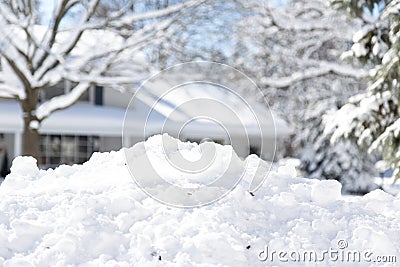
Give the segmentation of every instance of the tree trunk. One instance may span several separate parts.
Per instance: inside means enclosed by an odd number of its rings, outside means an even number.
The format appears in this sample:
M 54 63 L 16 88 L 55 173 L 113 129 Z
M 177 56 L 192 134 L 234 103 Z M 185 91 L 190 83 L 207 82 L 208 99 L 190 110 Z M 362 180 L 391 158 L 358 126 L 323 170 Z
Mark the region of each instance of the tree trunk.
M 24 124 L 22 140 L 22 155 L 27 156 L 31 156 L 37 159 L 38 164 L 40 164 L 40 157 L 39 150 L 40 140 L 40 136 L 38 131 L 40 124 L 35 114 L 38 97 L 38 93 L 32 90 L 27 90 L 27 98 L 21 102 L 23 113 L 23 118 Z M 36 122 L 36 125 L 32 125 L 31 126 L 32 122 Z
M 39 129 L 31 129 L 30 126 L 32 119 L 28 118 L 31 116 L 26 116 L 24 119 L 23 142 L 23 149 L 22 154 L 25 156 L 31 156 L 37 159 L 39 164 L 39 152 L 40 136 L 38 130 Z

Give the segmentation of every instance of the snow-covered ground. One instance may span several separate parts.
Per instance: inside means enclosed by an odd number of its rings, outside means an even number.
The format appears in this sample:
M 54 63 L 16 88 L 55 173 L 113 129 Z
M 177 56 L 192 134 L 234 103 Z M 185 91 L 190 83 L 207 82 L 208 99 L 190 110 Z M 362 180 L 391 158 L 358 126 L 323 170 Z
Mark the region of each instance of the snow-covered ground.
M 375 183 L 380 186 L 387 192 L 393 195 L 397 195 L 400 194 L 400 180 L 396 180 L 391 177 L 385 177 L 383 178 L 379 177 L 375 177 L 374 180 Z
M 210 205 L 191 209 L 175 208 L 161 204 L 148 196 L 135 184 L 125 164 L 124 151 L 94 154 L 90 160 L 82 165 L 61 166 L 53 170 L 37 170 L 34 158 L 20 157 L 14 160 L 10 174 L 0 186 L 0 266 L 61 266 L 70 265 L 99 266 L 203 266 L 217 265 L 222 266 L 315 266 L 317 262 L 301 259 L 299 263 L 292 260 L 306 253 L 318 256 L 318 266 L 396 266 L 396 263 L 382 263 L 382 261 L 400 261 L 400 198 L 376 190 L 362 197 L 343 198 L 340 193 L 341 186 L 338 182 L 298 178 L 292 165 L 281 166 L 272 171 L 261 188 L 252 195 L 247 191 L 248 185 L 245 180 L 241 181 L 231 193 L 221 200 Z M 182 154 L 197 157 L 196 146 L 183 146 Z M 346 261 L 347 254 L 360 254 L 360 262 Z M 149 154 L 159 151 L 152 138 Z M 248 164 L 258 162 L 258 158 L 251 156 L 246 159 Z M 247 173 L 255 172 L 255 168 L 248 168 Z

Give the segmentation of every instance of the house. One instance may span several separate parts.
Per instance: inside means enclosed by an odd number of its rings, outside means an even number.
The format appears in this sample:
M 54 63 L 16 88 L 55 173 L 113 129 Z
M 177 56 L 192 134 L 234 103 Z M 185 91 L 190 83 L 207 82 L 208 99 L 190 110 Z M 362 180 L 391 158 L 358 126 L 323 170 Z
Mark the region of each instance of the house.
M 251 153 L 256 153 L 267 159 L 273 159 L 276 139 L 281 140 L 290 133 L 290 129 L 284 121 L 268 112 L 264 105 L 256 102 L 252 103 L 240 101 L 240 96 L 211 84 L 203 83 L 192 84 L 178 88 L 165 96 L 166 88 L 173 88 L 174 79 L 187 78 L 192 79 L 198 75 L 213 76 L 216 80 L 227 79 L 231 82 L 229 88 L 234 88 L 239 92 L 243 84 L 230 76 L 232 68 L 212 63 L 215 68 L 207 68 L 211 65 L 193 64 L 195 68 L 189 69 L 184 63 L 177 72 L 170 76 L 164 76 L 160 79 L 148 81 L 137 92 L 123 92 L 98 86 L 92 86 L 87 93 L 81 96 L 79 102 L 69 108 L 55 112 L 42 122 L 39 131 L 41 135 L 40 148 L 40 162 L 42 168 L 54 167 L 63 164 L 81 163 L 86 161 L 94 151 L 104 151 L 117 150 L 123 146 L 130 146 L 153 135 L 166 132 L 185 141 L 201 142 L 205 137 L 222 144 L 232 144 L 238 155 L 244 157 Z M 0 99 L 0 170 L 5 173 L 14 157 L 22 154 L 22 136 L 23 124 L 21 107 L 16 101 Z M 69 66 L 85 66 L 85 58 L 94 51 L 101 56 L 108 49 L 117 50 L 124 45 L 124 39 L 111 31 L 103 30 L 87 30 L 82 36 L 77 46 L 67 58 Z M 144 53 L 135 50 L 130 52 L 119 54 L 120 60 L 109 72 L 116 74 L 124 73 L 128 77 L 132 77 L 128 82 L 140 81 L 152 71 L 147 63 Z M 74 86 L 73 82 L 65 81 L 41 91 L 38 100 L 43 102 L 54 97 L 71 91 Z M 8 64 L 4 64 L 2 71 L 4 79 L 9 79 L 12 89 L 16 95 L 24 94 L 22 87 L 18 83 L 12 84 L 18 78 Z M 25 31 L 12 27 L 7 30 L 15 36 L 18 49 L 27 49 Z M 47 28 L 36 24 L 33 28 L 34 33 L 40 40 L 46 34 Z M 69 32 L 61 32 L 56 42 L 63 43 L 69 36 Z M 60 74 L 48 72 L 47 81 L 58 81 Z M 17 57 L 18 51 L 5 45 L 5 52 Z M 71 80 L 79 80 L 73 73 Z M 90 61 L 96 66 L 102 62 Z M 109 82 L 110 87 L 118 84 Z M 61 47 L 55 46 L 55 51 Z
M 82 163 L 89 159 L 92 153 L 96 151 L 119 150 L 123 145 L 130 146 L 152 135 L 165 132 L 182 140 L 199 142 L 206 137 L 222 144 L 232 144 L 238 155 L 244 157 L 251 153 L 256 153 L 267 159 L 273 159 L 272 146 L 275 146 L 275 137 L 279 141 L 290 133 L 290 127 L 281 119 L 276 117 L 264 116 L 265 107 L 258 103 L 252 104 L 253 109 L 260 119 L 260 125 L 263 130 L 262 139 L 254 124 L 250 123 L 245 110 L 237 110 L 240 119 L 233 120 L 226 112 L 218 103 L 224 103 L 232 106 L 236 100 L 207 85 L 198 84 L 187 88 L 179 95 L 174 93 L 157 101 L 160 97 L 160 84 L 150 84 L 141 88 L 140 93 L 135 95 L 128 110 L 125 108 L 129 105 L 133 92 L 122 92 L 97 86 L 93 86 L 75 105 L 64 110 L 57 111 L 48 118 L 43 121 L 40 129 L 41 137 L 40 151 L 42 168 L 54 167 L 63 164 Z M 12 100 L 0 100 L 0 146 L 5 150 L 8 157 L 8 167 L 14 157 L 21 155 L 23 122 L 22 121 L 22 111 L 18 103 Z M 46 99 L 69 90 L 71 85 L 66 81 L 46 91 L 40 96 Z M 200 110 L 213 110 L 214 114 L 222 114 L 220 123 L 203 118 L 193 119 Z M 203 99 L 203 102 L 194 102 L 190 105 L 185 106 L 181 104 L 190 99 Z M 247 147 L 243 130 L 247 133 L 249 143 Z M 260 147 L 264 143 L 264 150 Z

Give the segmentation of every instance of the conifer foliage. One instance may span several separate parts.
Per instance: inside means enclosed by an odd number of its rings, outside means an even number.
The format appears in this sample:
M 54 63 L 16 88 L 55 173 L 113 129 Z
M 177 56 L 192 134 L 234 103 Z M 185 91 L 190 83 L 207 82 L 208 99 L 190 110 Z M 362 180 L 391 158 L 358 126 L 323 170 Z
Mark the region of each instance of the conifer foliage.
M 399 115 L 400 87 L 399 83 L 400 75 L 400 0 L 390 1 L 367 0 L 360 1 L 338 0 L 331 3 L 336 7 L 345 8 L 352 15 L 364 20 L 365 26 L 354 35 L 352 49 L 346 54 L 354 57 L 371 66 L 369 78 L 370 82 L 366 92 L 357 95 L 350 98 L 347 104 L 338 110 L 326 129 L 327 133 L 333 130 L 332 141 L 336 141 L 341 138 L 355 139 L 360 147 L 366 149 L 370 152 L 379 152 L 394 170 L 393 175 L 397 180 L 400 176 L 400 120 Z

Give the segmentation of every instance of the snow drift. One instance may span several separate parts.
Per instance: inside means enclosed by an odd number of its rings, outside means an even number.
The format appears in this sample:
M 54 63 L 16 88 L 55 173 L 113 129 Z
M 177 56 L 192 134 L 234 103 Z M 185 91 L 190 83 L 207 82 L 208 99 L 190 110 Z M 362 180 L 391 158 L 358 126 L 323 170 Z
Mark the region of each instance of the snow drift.
M 281 166 L 272 171 L 261 188 L 252 195 L 248 191 L 248 184 L 244 178 L 226 197 L 211 205 L 190 209 L 175 208 L 164 205 L 147 196 L 134 182 L 125 164 L 123 150 L 117 152 L 95 153 L 89 161 L 81 165 L 63 166 L 45 171 L 37 169 L 35 160 L 29 157 L 19 157 L 14 160 L 10 174 L 0 186 L 0 265 L 11 266 L 56 266 L 75 265 L 96 266 L 157 266 L 161 265 L 188 266 L 199 265 L 246 266 L 285 265 L 275 257 L 275 263 L 259 261 L 260 256 L 267 246 L 271 250 L 299 251 L 303 249 L 320 251 L 329 249 L 371 251 L 373 257 L 381 255 L 393 255 L 400 259 L 400 199 L 377 190 L 362 197 L 347 199 L 340 195 L 341 186 L 338 182 L 297 178 L 294 168 L 290 166 Z M 382 262 L 363 262 L 359 263 L 331 262 L 326 260 L 318 263 L 322 266 L 367 266 L 383 266 Z M 181 145 L 185 154 L 197 158 L 196 145 Z M 160 137 L 155 136 L 147 141 L 155 153 L 160 149 L 156 145 Z M 289 262 L 288 266 L 309 265 L 314 266 L 315 262 Z M 245 160 L 251 166 L 260 161 L 256 156 L 250 156 Z M 247 173 L 254 172 L 256 168 L 248 168 Z M 338 248 L 345 241 L 346 247 Z

